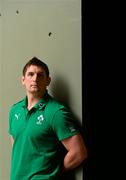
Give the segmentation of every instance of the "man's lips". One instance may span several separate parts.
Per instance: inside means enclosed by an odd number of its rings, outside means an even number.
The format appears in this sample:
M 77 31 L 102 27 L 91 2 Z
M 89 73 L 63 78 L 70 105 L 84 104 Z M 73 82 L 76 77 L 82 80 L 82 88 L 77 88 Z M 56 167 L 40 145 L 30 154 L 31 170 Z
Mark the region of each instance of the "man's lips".
M 31 87 L 38 87 L 38 85 L 31 85 Z

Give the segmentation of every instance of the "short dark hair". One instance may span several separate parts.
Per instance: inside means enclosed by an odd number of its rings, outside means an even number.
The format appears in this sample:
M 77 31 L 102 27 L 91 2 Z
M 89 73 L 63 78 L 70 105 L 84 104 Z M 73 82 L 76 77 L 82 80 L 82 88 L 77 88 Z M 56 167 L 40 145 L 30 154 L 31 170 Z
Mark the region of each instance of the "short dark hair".
M 38 66 L 44 69 L 46 73 L 47 77 L 49 77 L 49 70 L 47 64 L 46 64 L 42 61 L 36 57 L 33 57 L 33 58 L 29 60 L 26 64 L 23 69 L 23 75 L 24 77 L 27 70 L 27 68 L 31 66 L 32 65 Z

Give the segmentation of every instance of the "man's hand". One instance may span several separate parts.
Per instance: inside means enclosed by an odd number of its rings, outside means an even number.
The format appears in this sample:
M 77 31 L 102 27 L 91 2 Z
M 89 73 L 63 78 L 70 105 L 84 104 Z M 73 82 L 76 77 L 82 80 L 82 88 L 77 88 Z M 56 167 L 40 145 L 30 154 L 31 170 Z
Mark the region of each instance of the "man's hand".
M 10 136 L 10 141 L 12 146 L 13 146 L 14 140 L 12 136 Z

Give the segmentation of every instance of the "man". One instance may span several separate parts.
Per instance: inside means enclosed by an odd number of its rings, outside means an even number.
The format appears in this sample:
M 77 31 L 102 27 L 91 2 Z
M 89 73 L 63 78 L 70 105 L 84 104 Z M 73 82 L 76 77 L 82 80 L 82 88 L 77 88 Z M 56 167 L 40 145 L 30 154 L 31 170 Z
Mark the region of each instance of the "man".
M 87 151 L 84 142 L 80 133 L 73 123 L 71 114 L 65 106 L 55 100 L 48 94 L 47 87 L 49 86 L 51 79 L 49 75 L 49 70 L 47 65 L 36 57 L 34 57 L 24 66 L 23 70 L 22 83 L 26 90 L 26 97 L 21 101 L 17 103 L 12 106 L 9 115 L 9 132 L 11 136 L 11 142 L 13 146 L 12 153 L 11 167 L 11 171 L 10 180 L 59 180 L 62 173 L 66 171 L 71 170 L 80 165 L 87 157 Z

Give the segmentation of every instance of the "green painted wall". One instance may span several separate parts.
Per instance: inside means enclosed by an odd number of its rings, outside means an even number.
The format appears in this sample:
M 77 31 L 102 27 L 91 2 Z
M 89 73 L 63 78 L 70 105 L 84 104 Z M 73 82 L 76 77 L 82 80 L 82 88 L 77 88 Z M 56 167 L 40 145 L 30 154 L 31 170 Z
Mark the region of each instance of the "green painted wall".
M 9 179 L 11 148 L 8 133 L 8 112 L 11 105 L 24 97 L 25 92 L 20 83 L 22 69 L 27 60 L 35 56 L 45 61 L 49 66 L 52 78 L 52 82 L 48 91 L 54 96 L 68 105 L 74 113 L 77 118 L 81 123 L 82 119 L 82 98 L 81 75 L 81 0 L 0 0 L 0 103 L 0 173 L 0 180 L 9 180 Z M 78 169 L 76 172 L 76 180 L 82 180 L 82 170 Z M 50 31 L 51 35 L 49 36 Z

